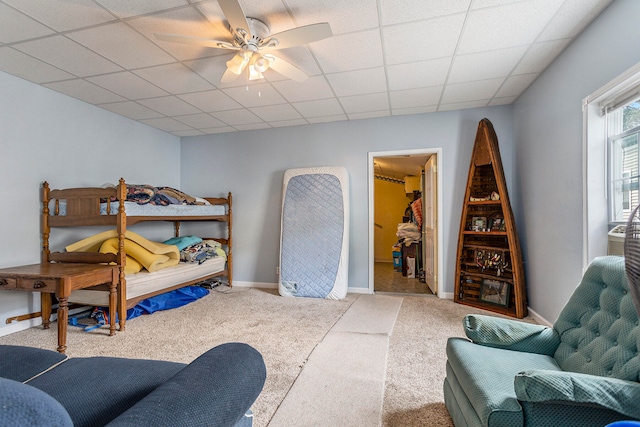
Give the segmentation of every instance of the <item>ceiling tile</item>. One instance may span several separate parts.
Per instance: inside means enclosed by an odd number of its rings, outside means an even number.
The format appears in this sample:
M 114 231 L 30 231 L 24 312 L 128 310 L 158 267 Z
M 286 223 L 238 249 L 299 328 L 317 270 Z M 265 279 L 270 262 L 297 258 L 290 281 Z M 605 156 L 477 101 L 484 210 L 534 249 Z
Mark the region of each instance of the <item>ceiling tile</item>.
M 182 64 L 176 63 L 136 70 L 132 71 L 144 79 L 169 92 L 175 94 L 180 94 L 215 89 L 212 85 L 192 70 Z
M 382 110 L 380 111 L 362 112 L 356 113 L 352 113 L 348 114 L 349 119 L 352 120 L 356 120 L 373 118 L 386 117 L 390 115 L 390 114 L 388 110 Z
M 291 120 L 296 119 L 300 119 L 301 115 L 289 104 L 285 104 L 281 105 L 273 105 L 257 107 L 250 108 L 251 113 L 252 112 L 263 120 L 268 122 L 275 121 Z
M 302 125 L 309 124 L 307 123 L 309 122 L 304 119 L 294 119 L 296 120 L 275 121 L 270 122 L 269 124 L 273 127 L 285 127 Z
M 452 111 L 466 109 L 475 108 L 479 108 L 484 107 L 488 105 L 488 100 L 480 100 L 478 101 L 471 101 L 455 103 L 446 104 L 444 103 L 439 106 L 438 111 Z
M 614 0 L 565 0 L 549 24 L 543 30 L 537 41 L 545 41 L 570 37 L 574 37 Z
M 188 130 L 192 130 L 189 126 L 171 118 L 166 118 L 144 119 L 139 121 L 150 126 L 169 132 Z
M 293 14 L 296 24 L 300 26 L 321 22 L 328 22 L 331 26 L 333 34 L 338 34 L 351 33 L 367 29 L 378 27 L 379 22 L 376 1 L 366 0 L 285 0 Z
M 136 68 L 169 63 L 176 60 L 150 41 L 123 23 L 116 23 L 74 32 L 68 33 L 68 37 L 74 40 L 124 68 Z
M 175 116 L 201 113 L 198 109 L 174 96 L 166 96 L 164 97 L 154 98 L 139 100 L 137 102 L 167 116 Z
M 74 78 L 74 76 L 55 67 L 9 47 L 0 47 L 0 70 L 30 81 L 39 84 L 49 82 Z
M 215 117 L 227 124 L 231 126 L 243 125 L 247 124 L 260 123 L 263 121 L 254 114 L 249 111 L 245 109 L 240 109 L 238 110 L 228 110 L 217 112 L 210 113 Z
M 467 12 L 471 0 L 450 0 L 446 1 L 438 0 L 417 0 L 409 1 L 387 0 L 380 0 L 380 7 L 381 11 L 382 25 L 386 25 L 410 22 L 463 12 Z
M 155 34 L 173 34 L 191 37 L 208 38 L 224 41 L 231 41 L 231 35 L 227 27 L 220 22 L 216 25 L 210 22 L 193 8 L 185 8 L 128 20 L 127 24 L 134 28 L 156 44 L 162 49 L 168 52 L 176 58 L 182 60 L 218 55 L 227 51 L 218 49 L 187 44 L 162 41 L 156 39 Z
M 393 65 L 387 67 L 389 83 L 389 90 L 394 91 L 441 85 L 445 83 L 451 63 L 451 58 L 446 58 Z
M 316 117 L 306 119 L 311 123 L 322 123 L 333 122 L 344 121 L 349 120 L 347 116 L 343 114 L 339 114 L 341 115 L 328 116 Z
M 469 101 L 488 100 L 493 97 L 498 89 L 504 81 L 504 78 L 500 78 L 494 79 L 474 82 L 450 84 L 446 86 L 440 103 L 447 104 L 469 102 Z
M 0 0 L 0 70 L 80 99 L 134 120 L 147 120 L 149 124 L 178 136 L 184 136 L 398 115 L 417 114 L 490 105 L 504 105 L 513 102 L 612 0 L 239 0 L 246 15 L 264 21 L 273 34 L 320 22 L 329 22 L 335 36 L 304 45 L 271 51 L 279 60 L 288 62 L 310 76 L 304 83 L 295 82 L 269 68 L 261 80 L 249 81 L 247 71 L 224 85 L 221 80 L 234 51 L 157 40 L 155 32 L 229 41 L 231 36 L 218 0 Z
M 46 87 L 92 104 L 98 104 L 112 102 L 124 101 L 124 98 L 91 83 L 81 79 L 76 79 L 74 80 L 69 80 L 44 84 Z
M 270 128 L 272 127 L 268 124 L 263 122 L 264 123 L 260 123 L 241 125 L 237 125 L 233 126 L 238 130 L 243 131 L 250 130 L 257 130 Z
M 489 7 L 499 6 L 522 1 L 523 0 L 475 0 L 473 3 L 472 8 L 474 9 L 478 9 L 482 8 Z
M 536 43 L 530 46 L 529 50 L 525 54 L 521 61 L 515 68 L 513 72 L 516 74 L 522 74 L 540 72 L 547 68 L 560 53 L 567 47 L 571 40 L 572 39 L 563 39 L 553 41 Z
M 130 72 L 127 71 L 116 73 L 87 78 L 87 80 L 131 100 L 164 96 L 169 94 L 165 91 Z
M 322 69 L 326 73 L 331 73 L 383 66 L 383 61 L 379 30 L 369 30 L 351 34 L 333 37 L 313 43 L 311 47 L 312 52 L 315 54 Z
M 206 133 L 199 130 L 192 129 L 192 130 L 175 131 L 171 132 L 173 134 L 180 137 L 199 136 L 205 135 Z
M 514 97 L 494 98 L 490 101 L 488 105 L 491 106 L 503 105 L 507 105 L 512 103 L 515 102 L 518 97 L 516 96 L 512 96 Z
M 343 110 L 339 102 L 334 97 L 329 99 L 308 101 L 294 103 L 293 106 L 306 118 L 313 117 L 338 115 L 343 113 Z
M 0 43 L 8 43 L 40 37 L 54 33 L 51 29 L 41 24 L 35 20 L 4 4 L 0 3 Z
M 133 101 L 123 101 L 125 102 L 120 102 L 104 104 L 99 105 L 100 107 L 129 118 L 136 120 L 162 117 L 161 114 L 137 103 Z
M 179 98 L 205 112 L 212 112 L 231 109 L 239 109 L 243 107 L 220 90 L 212 90 L 207 91 L 178 95 Z
M 424 114 L 431 113 L 437 111 L 437 105 L 432 105 L 430 106 L 426 106 L 410 108 L 392 108 L 392 115 L 405 115 L 420 114 Z
M 370 93 L 379 93 L 387 90 L 386 75 L 383 67 L 377 67 L 368 69 L 331 74 L 327 74 L 327 78 L 336 96 L 345 96 L 358 95 Z
M 230 126 L 224 126 L 220 127 L 212 128 L 207 128 L 199 129 L 204 132 L 206 133 L 204 134 L 212 134 L 221 133 L 234 132 L 236 129 Z
M 394 91 L 390 92 L 391 105 L 393 109 L 410 108 L 416 108 L 422 106 L 426 106 L 437 105 L 442 94 L 443 86 L 436 86 L 432 87 L 428 87 L 410 90 Z
M 45 0 L 4 0 L 4 2 L 9 4 L 36 19 L 40 22 L 58 31 L 66 31 L 112 21 L 116 19 L 114 16 L 92 1 L 90 0 L 80 0 L 66 1 L 64 10 L 61 10 L 57 1 Z
M 501 87 L 495 95 L 495 97 L 510 97 L 517 96 L 526 90 L 540 74 L 535 73 L 533 74 L 517 75 L 508 77 Z
M 38 58 L 65 71 L 81 77 L 120 71 L 122 68 L 71 40 L 61 35 L 45 38 L 13 45 L 13 47 L 25 53 Z
M 319 76 L 315 77 L 311 77 L 303 82 L 298 82 L 291 80 L 284 80 L 271 83 L 279 93 L 289 102 L 298 102 L 302 101 L 326 98 L 332 97 L 333 94 L 330 87 L 323 76 Z
M 286 100 L 268 83 L 263 83 L 259 84 L 256 84 L 249 87 L 244 86 L 232 88 L 223 89 L 223 92 L 245 107 L 253 107 L 286 103 Z
M 391 26 L 383 28 L 384 48 L 386 63 L 390 65 L 408 62 L 412 62 L 453 56 L 465 18 L 465 14 L 458 14 L 449 16 L 422 21 Z
M 177 7 L 188 5 L 188 0 L 141 0 L 136 1 L 126 0 L 95 0 L 117 16 L 121 18 L 125 18 L 133 16 L 156 12 L 167 9 Z
M 463 54 L 523 45 L 532 43 L 558 9 L 563 0 L 531 0 L 522 2 L 504 5 L 504 6 L 472 10 L 467 18 L 458 49 L 458 53 Z M 496 25 L 499 21 L 500 25 Z
M 389 102 L 387 92 L 364 95 L 359 95 L 339 98 L 339 100 L 347 114 L 359 113 L 376 111 L 387 110 L 389 109 Z
M 489 79 L 500 77 L 504 77 L 510 74 L 523 56 L 528 46 L 521 46 L 510 48 L 455 56 L 448 79 L 448 83 L 456 83 Z
M 224 123 L 208 114 L 204 113 L 200 113 L 198 114 L 194 114 L 182 116 L 176 116 L 175 119 L 181 122 L 198 129 L 205 128 L 209 128 L 225 126 Z

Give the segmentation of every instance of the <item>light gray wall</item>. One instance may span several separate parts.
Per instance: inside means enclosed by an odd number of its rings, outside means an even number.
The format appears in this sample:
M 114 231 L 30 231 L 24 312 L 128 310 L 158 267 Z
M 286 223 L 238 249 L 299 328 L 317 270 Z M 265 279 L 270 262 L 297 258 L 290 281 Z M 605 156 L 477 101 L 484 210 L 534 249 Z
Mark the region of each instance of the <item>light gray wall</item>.
M 54 188 L 89 186 L 100 186 L 106 182 L 116 183 L 121 176 L 131 183 L 149 183 L 180 187 L 180 157 L 179 138 L 4 73 L 0 72 L 0 198 L 0 231 L 3 247 L 0 258 L 0 268 L 39 262 L 41 246 L 40 231 L 40 186 L 45 179 Z M 39 310 L 39 299 L 32 294 L 0 290 L 0 334 L 4 334 L 5 318 Z M 66 234 L 66 239 L 73 239 L 72 234 Z M 52 234 L 52 245 L 57 237 Z M 51 249 L 62 250 L 60 246 Z
M 184 191 L 191 194 L 220 196 L 227 191 L 233 191 L 234 209 L 234 281 L 274 284 L 278 282 L 276 271 L 278 263 L 283 174 L 286 169 L 319 166 L 345 166 L 350 174 L 350 210 L 349 288 L 368 288 L 368 152 L 442 147 L 443 199 L 443 217 L 441 221 L 444 237 L 444 292 L 453 292 L 453 281 L 460 216 L 472 148 L 478 123 L 484 116 L 492 121 L 498 136 L 508 182 L 511 176 L 512 150 L 511 106 L 371 119 L 183 138 L 181 156 L 181 179 Z
M 581 103 L 584 98 L 632 66 L 640 61 L 640 27 L 637 22 L 640 12 L 640 2 L 636 0 L 616 0 L 584 31 L 514 104 L 513 121 L 515 148 L 515 170 L 514 185 L 517 194 L 521 194 L 516 210 L 524 254 L 529 293 L 529 305 L 550 322 L 554 322 L 582 276 L 583 211 L 583 179 L 582 175 L 583 149 L 583 125 Z

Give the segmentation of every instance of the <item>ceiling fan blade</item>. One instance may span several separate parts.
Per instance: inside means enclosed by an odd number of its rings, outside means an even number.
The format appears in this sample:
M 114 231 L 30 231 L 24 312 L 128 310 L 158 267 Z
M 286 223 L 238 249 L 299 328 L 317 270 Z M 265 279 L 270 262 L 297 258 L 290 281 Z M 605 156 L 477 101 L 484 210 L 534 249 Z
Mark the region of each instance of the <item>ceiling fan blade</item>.
M 271 35 L 267 41 L 270 39 L 278 39 L 278 45 L 274 47 L 269 47 L 270 50 L 287 48 L 310 43 L 330 37 L 333 35 L 329 23 L 319 23 L 298 27 Z
M 235 46 L 228 42 L 221 41 L 205 38 L 178 35 L 168 34 L 154 34 L 154 35 L 158 40 L 178 43 L 209 47 L 212 48 L 220 48 L 238 50 L 239 48 Z
M 234 31 L 240 28 L 244 29 L 247 33 L 249 39 L 252 36 L 249 25 L 244 12 L 241 6 L 237 0 L 217 0 L 221 8 L 231 27 Z
M 297 67 L 288 62 L 276 57 L 269 55 L 270 66 L 268 67 L 288 78 L 298 82 L 304 82 L 308 78 L 307 74 Z

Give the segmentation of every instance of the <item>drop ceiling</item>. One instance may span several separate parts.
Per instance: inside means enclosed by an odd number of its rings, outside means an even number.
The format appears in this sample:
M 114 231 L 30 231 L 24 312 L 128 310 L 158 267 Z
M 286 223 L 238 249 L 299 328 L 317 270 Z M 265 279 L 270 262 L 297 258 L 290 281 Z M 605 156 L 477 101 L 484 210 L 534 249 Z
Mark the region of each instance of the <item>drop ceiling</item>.
M 284 78 L 272 70 L 266 70 L 264 79 L 250 82 L 244 75 L 231 84 L 219 83 L 233 52 L 155 40 L 154 32 L 229 40 L 227 24 L 217 1 L 159 0 L 0 0 L 0 70 L 173 134 L 187 136 L 441 111 L 511 104 L 570 43 L 613 0 L 239 0 L 246 15 L 266 22 L 273 33 L 317 22 L 329 22 L 334 36 L 308 45 L 279 50 L 278 55 L 302 69 L 309 77 L 303 84 Z

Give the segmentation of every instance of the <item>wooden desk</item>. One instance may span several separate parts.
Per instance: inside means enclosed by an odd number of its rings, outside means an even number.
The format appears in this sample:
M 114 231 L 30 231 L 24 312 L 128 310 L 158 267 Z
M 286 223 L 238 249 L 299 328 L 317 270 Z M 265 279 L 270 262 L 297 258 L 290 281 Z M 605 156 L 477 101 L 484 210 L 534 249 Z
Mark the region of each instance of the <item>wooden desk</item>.
M 51 294 L 55 294 L 58 300 L 58 352 L 64 353 L 66 349 L 66 344 L 68 317 L 68 298 L 73 290 L 86 288 L 105 283 L 109 283 L 109 311 L 110 335 L 115 335 L 116 301 L 116 289 L 119 277 L 117 266 L 96 264 L 60 263 L 44 263 L 40 264 L 29 265 L 0 269 L 0 290 L 11 290 L 35 292 L 41 292 L 41 310 L 44 329 L 49 329 L 52 306 Z

